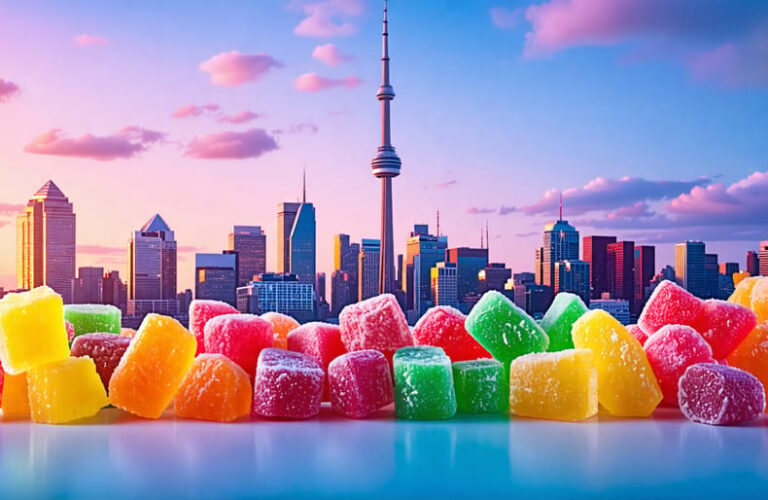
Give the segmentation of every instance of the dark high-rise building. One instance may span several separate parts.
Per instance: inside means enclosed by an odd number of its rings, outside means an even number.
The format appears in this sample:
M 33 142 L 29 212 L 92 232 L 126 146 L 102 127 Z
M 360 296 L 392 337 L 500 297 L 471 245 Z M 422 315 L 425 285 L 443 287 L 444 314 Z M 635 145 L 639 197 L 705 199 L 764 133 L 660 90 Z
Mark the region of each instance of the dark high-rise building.
M 477 294 L 479 281 L 478 274 L 488 266 L 488 249 L 484 248 L 474 248 L 460 247 L 445 250 L 445 258 L 447 263 L 452 263 L 456 265 L 457 287 L 457 300 L 459 308 L 464 312 L 468 312 L 471 301 L 471 297 Z
M 634 314 L 639 314 L 646 302 L 646 289 L 650 286 L 650 282 L 655 273 L 655 247 L 642 245 L 635 247 L 634 262 L 635 286 Z
M 266 237 L 265 233 L 260 226 L 251 226 L 235 225 L 228 238 L 229 250 L 237 252 L 238 268 L 238 286 L 242 286 L 253 280 L 254 276 L 262 274 L 266 271 Z
M 103 281 L 104 271 L 103 267 L 80 267 L 78 270 L 78 277 L 72 279 L 71 288 L 71 292 L 72 302 L 76 304 L 99 304 L 103 303 Z
M 208 253 L 198 253 L 195 257 L 195 299 L 204 299 L 217 300 L 236 306 L 236 290 L 238 281 L 237 254 L 233 253 L 212 254 Z
M 334 270 L 341 270 L 347 274 L 350 287 L 354 292 L 350 295 L 348 304 L 357 301 L 358 279 L 358 264 L 360 249 L 360 243 L 351 243 L 349 235 L 343 234 L 338 234 L 334 236 Z
M 535 252 L 535 273 L 534 271 L 535 279 L 535 283 L 541 285 L 543 282 L 543 247 L 538 247 Z
M 706 292 L 704 298 L 718 298 L 720 294 L 720 284 L 718 254 L 705 254 L 705 280 Z
M 634 267 L 635 254 L 634 253 L 634 242 L 630 241 L 615 242 L 608 245 L 608 278 L 609 290 L 612 298 L 619 299 L 623 299 L 629 302 L 631 311 L 635 296 Z
M 17 288 L 28 290 L 45 284 L 61 295 L 65 303 L 72 303 L 72 280 L 75 276 L 76 242 L 76 216 L 73 210 L 73 205 L 53 181 L 48 180 L 29 200 L 22 213 L 17 216 Z
M 326 275 L 323 271 L 316 274 L 315 286 L 318 303 L 326 302 Z
M 102 288 L 103 294 L 102 298 L 104 304 L 109 304 L 119 308 L 125 315 L 127 312 L 127 286 L 121 279 L 118 271 L 110 271 L 103 275 L 102 284 Z
M 687 241 L 675 245 L 675 270 L 676 280 L 678 284 L 686 289 L 694 295 L 701 298 L 707 295 L 706 273 L 705 266 L 705 243 L 698 241 Z
M 515 286 L 522 285 L 528 283 L 535 283 L 535 274 L 530 272 L 522 272 L 520 273 L 514 273 L 512 279 L 513 277 L 513 282 Z
M 359 273 L 358 276 L 358 300 L 363 300 L 378 295 L 379 289 L 379 278 L 378 267 L 380 255 L 380 241 L 376 239 L 363 239 L 359 255 L 358 266 Z
M 748 251 L 746 254 L 746 266 L 745 270 L 752 276 L 756 276 L 760 274 L 760 265 L 759 252 L 755 251 Z
M 588 262 L 580 260 L 566 261 L 559 261 L 555 263 L 555 279 L 554 294 L 565 292 L 572 293 L 580 296 L 586 304 L 590 304 L 589 269 L 590 265 Z
M 355 302 L 358 294 L 357 289 L 353 287 L 348 273 L 337 269 L 331 274 L 331 294 L 332 316 L 337 316 L 345 306 Z
M 302 203 L 281 203 L 278 207 L 278 273 L 284 273 L 289 272 L 296 275 L 300 282 L 314 284 L 316 271 L 316 226 L 315 209 L 312 203 L 306 203 L 306 189 L 304 189 Z
M 601 297 L 604 292 L 611 292 L 613 285 L 610 280 L 609 275 L 609 266 L 608 245 L 616 243 L 617 239 L 615 236 L 588 236 L 583 238 L 583 260 L 590 263 L 590 275 L 591 297 L 597 299 Z
M 562 195 L 560 201 L 559 219 L 545 226 L 541 256 L 541 268 L 542 278 L 541 283 L 554 289 L 555 287 L 555 263 L 561 261 L 575 261 L 579 260 L 579 232 L 565 220 L 563 218 Z
M 457 273 L 457 264 L 449 262 L 439 262 L 430 271 L 432 295 L 432 301 L 434 305 L 458 307 L 458 297 L 457 292 L 458 288 Z
M 735 288 L 733 279 L 733 275 L 739 272 L 739 264 L 734 262 L 724 262 L 719 264 L 719 298 L 725 299 L 731 295 Z
M 525 282 L 514 286 L 514 300 L 515 304 L 524 309 L 530 315 L 536 318 L 541 318 L 547 310 L 553 299 L 552 288 L 532 282 Z
M 447 237 L 430 235 L 427 224 L 416 224 L 407 241 L 405 258 L 403 282 L 405 286 L 407 311 L 414 311 L 418 317 L 425 312 L 427 305 L 431 300 L 430 270 L 439 262 L 444 261 L 447 247 Z M 420 256 L 418 270 L 415 261 L 416 256 Z
M 768 276 L 768 240 L 764 241 L 761 241 L 760 245 L 759 254 L 759 274 L 763 276 Z
M 291 234 L 298 210 L 301 204 L 300 203 L 286 202 L 278 205 L 278 213 L 277 256 L 277 273 L 290 273 L 290 238 Z
M 512 276 L 512 270 L 506 267 L 505 263 L 490 263 L 487 267 L 479 272 L 478 277 L 479 281 L 478 288 L 478 292 L 482 294 L 490 290 L 503 291 L 507 282 Z
M 142 316 L 150 311 L 165 314 L 178 314 L 177 287 L 177 244 L 175 240 L 174 233 L 160 215 L 156 214 L 137 231 L 133 232 L 129 247 L 128 306 L 128 315 Z

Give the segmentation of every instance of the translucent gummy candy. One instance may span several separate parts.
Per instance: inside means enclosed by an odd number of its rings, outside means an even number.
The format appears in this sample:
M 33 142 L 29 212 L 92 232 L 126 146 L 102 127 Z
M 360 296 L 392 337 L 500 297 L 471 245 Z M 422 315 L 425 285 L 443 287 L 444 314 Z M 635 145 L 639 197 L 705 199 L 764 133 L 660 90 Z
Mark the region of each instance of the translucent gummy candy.
M 598 398 L 601 405 L 614 416 L 643 417 L 650 415 L 662 399 L 662 394 L 642 346 L 617 320 L 604 310 L 592 310 L 585 314 L 573 326 L 573 337 L 575 348 L 590 349 L 593 353 L 598 379 Z
M 273 347 L 284 349 L 287 349 L 287 337 L 289 333 L 300 326 L 299 322 L 290 316 L 281 313 L 273 312 L 268 312 L 261 315 L 261 318 L 271 323 L 274 331 L 274 340 Z
M 121 330 L 121 311 L 116 307 L 111 305 L 97 304 L 74 304 L 74 305 L 64 305 L 64 316 L 66 321 L 70 322 L 73 326 L 75 336 L 94 332 L 119 334 Z
M 463 413 L 479 414 L 498 413 L 507 413 L 509 406 L 509 381 L 503 365 L 495 359 L 479 359 L 473 360 L 454 362 L 452 366 L 455 391 L 457 403 L 457 411 Z
M 62 298 L 50 288 L 43 286 L 27 292 L 17 293 L 9 293 L 0 300 L 0 360 L 6 373 L 15 375 L 46 364 L 68 358 L 70 351 L 64 319 Z
M 441 348 L 425 346 L 403 347 L 397 351 L 393 358 L 394 370 L 394 385 L 395 413 L 397 418 L 417 420 L 428 420 L 445 419 L 453 417 L 456 411 L 457 407 L 453 381 L 451 361 Z
M 246 314 L 225 314 L 214 317 L 207 321 L 204 327 L 204 338 L 205 352 L 215 354 L 223 354 L 240 366 L 249 375 L 249 380 L 253 380 L 258 357 L 262 349 L 272 347 L 274 336 L 272 324 L 256 315 Z
M 212 318 L 224 314 L 236 314 L 240 312 L 237 309 L 224 302 L 213 300 L 196 300 L 191 301 L 189 308 L 189 329 L 195 337 L 197 341 L 196 355 L 205 352 L 204 328 L 206 323 Z
M 252 411 L 257 415 L 270 418 L 304 419 L 316 416 L 320 412 L 324 373 L 323 368 L 315 358 L 306 354 L 273 348 L 261 350 L 256 371 Z
M 61 424 L 96 415 L 100 409 L 109 404 L 105 390 L 92 359 L 88 357 L 71 357 L 30 370 L 27 375 L 30 416 L 34 422 L 53 424 Z
M 465 324 L 466 316 L 456 309 L 448 306 L 438 306 L 429 309 L 417 322 L 413 331 L 413 337 L 415 345 L 424 345 L 441 347 L 453 362 L 492 357 L 489 352 L 485 349 L 466 331 Z
M 330 388 L 330 397 L 332 408 L 336 413 L 351 418 L 363 418 L 393 402 L 393 383 L 389 364 L 386 358 L 381 352 L 374 350 L 363 350 L 344 354 L 334 359 L 328 367 L 328 377 Z
M 320 362 L 326 372 L 330 363 L 337 357 L 347 352 L 341 338 L 340 326 L 319 322 L 311 322 L 303 325 L 289 333 L 287 343 L 288 350 L 308 354 Z M 329 387 L 328 380 L 326 376 L 323 391 L 323 401 L 329 401 Z
M 185 418 L 225 422 L 231 421 L 250 415 L 253 390 L 247 373 L 238 364 L 221 354 L 201 354 L 194 361 L 192 367 L 182 382 L 175 399 L 175 412 L 178 417 Z
M 718 364 L 704 363 L 690 366 L 685 372 L 679 383 L 679 399 L 682 412 L 688 419 L 696 422 L 713 425 L 733 425 L 757 419 L 765 410 L 765 394 L 763 386 L 756 377 L 739 369 Z
M 735 289 L 731 296 L 728 298 L 728 302 L 741 305 L 745 307 L 751 307 L 752 303 L 751 304 L 752 292 L 754 287 L 760 279 L 760 277 L 747 277 L 737 284 Z
M 549 345 L 546 351 L 553 352 L 574 348 L 571 332 L 573 323 L 581 316 L 589 310 L 579 296 L 571 293 L 562 292 L 557 294 L 553 302 L 540 322 L 540 326 L 546 333 L 549 338 Z
M 598 377 L 591 350 L 585 349 L 570 349 L 551 353 L 533 353 L 516 358 L 510 365 L 509 378 L 510 382 L 509 397 L 510 412 L 516 416 L 572 421 L 579 421 L 595 415 L 598 409 Z
M 109 392 L 110 404 L 141 417 L 155 419 L 161 416 L 172 400 L 193 362 L 197 345 L 195 337 L 173 318 L 156 314 L 149 314 L 145 318 L 110 379 Z
M 700 334 L 691 327 L 683 325 L 667 325 L 649 338 L 644 347 L 647 356 L 663 394 L 665 402 L 678 407 L 678 382 L 687 368 L 693 364 L 707 362 L 714 362 L 710 346 Z
M 3 420 L 7 421 L 14 420 L 28 420 L 30 416 L 27 377 L 25 372 L 17 375 L 11 375 L 6 373 L 4 377 L 2 401 Z
M 627 325 L 627 329 L 640 343 L 642 345 L 648 340 L 648 336 L 639 326 L 635 324 L 630 324 L 632 325 Z
M 768 383 L 768 323 L 762 323 L 757 325 L 728 357 L 727 360 L 729 365 L 741 369 L 750 373 L 758 378 L 765 387 Z
M 759 279 L 755 284 L 752 290 L 751 297 L 751 308 L 757 315 L 758 322 L 768 322 L 768 276 Z
M 676 324 L 692 326 L 700 313 L 702 301 L 681 287 L 671 281 L 665 280 L 658 285 L 651 295 L 639 317 L 638 324 L 643 331 L 649 336 L 653 334 L 664 326 L 670 324 Z
M 77 357 L 88 356 L 94 360 L 96 367 L 105 389 L 109 387 L 109 382 L 122 357 L 129 345 L 131 339 L 110 333 L 91 333 L 78 336 L 72 344 L 72 356 Z
M 715 359 L 724 359 L 734 350 L 756 325 L 756 317 L 753 311 L 738 304 L 730 303 L 720 300 L 711 299 L 703 302 L 700 314 L 693 326 L 710 345 Z
M 507 365 L 512 360 L 518 356 L 532 352 L 542 352 L 547 349 L 549 340 L 543 329 L 523 310 L 510 301 L 507 297 L 496 291 L 490 291 L 485 293 L 475 305 L 468 316 L 465 323 L 468 332 L 486 349 L 498 360 Z
M 339 319 L 342 340 L 348 351 L 353 351 L 367 349 L 375 349 L 381 351 L 390 359 L 396 350 L 401 347 L 413 345 L 413 338 L 405 317 L 394 295 L 388 294 L 383 294 L 345 307 L 340 314 Z

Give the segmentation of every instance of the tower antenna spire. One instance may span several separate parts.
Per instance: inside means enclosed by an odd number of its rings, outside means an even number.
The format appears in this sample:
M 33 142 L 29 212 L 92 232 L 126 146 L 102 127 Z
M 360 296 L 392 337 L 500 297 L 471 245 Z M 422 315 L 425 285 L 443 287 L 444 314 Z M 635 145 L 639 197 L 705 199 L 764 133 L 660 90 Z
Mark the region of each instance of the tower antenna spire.
M 481 249 L 484 248 L 484 242 L 483 237 L 484 239 L 483 230 L 482 226 L 481 225 L 480 232 L 480 247 Z
M 489 224 L 487 219 L 486 221 L 486 229 L 485 227 L 486 233 L 486 247 L 489 251 L 490 236 L 489 238 Z
M 563 210 L 562 195 L 562 191 L 560 191 L 559 194 L 559 221 L 562 221 L 563 219 Z
M 306 203 L 306 168 L 304 165 L 303 173 L 302 194 L 302 203 Z
M 437 235 L 438 237 L 441 236 L 440 227 L 440 213 L 438 208 L 437 211 Z

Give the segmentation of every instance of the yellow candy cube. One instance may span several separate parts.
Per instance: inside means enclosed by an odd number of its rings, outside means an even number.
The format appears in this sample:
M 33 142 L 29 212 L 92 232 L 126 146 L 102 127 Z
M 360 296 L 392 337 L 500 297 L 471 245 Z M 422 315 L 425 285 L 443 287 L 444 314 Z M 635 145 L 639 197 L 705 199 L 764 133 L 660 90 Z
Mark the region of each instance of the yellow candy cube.
M 509 371 L 510 385 L 510 410 L 512 414 L 527 417 L 571 421 L 579 421 L 595 415 L 598 409 L 598 390 L 597 373 L 593 360 L 592 352 L 585 349 L 570 349 L 551 353 L 534 353 L 521 356 L 512 361 Z
M 26 373 L 15 375 L 10 375 L 6 373 L 4 377 L 2 397 L 2 404 L 3 420 L 7 421 L 14 420 L 28 420 L 30 416 L 29 402 L 28 397 L 27 378 Z
M 728 299 L 728 302 L 738 304 L 748 308 L 752 306 L 751 302 L 752 292 L 754 287 L 760 279 L 759 277 L 749 277 L 740 281 L 732 294 Z
M 31 370 L 27 373 L 30 411 L 32 421 L 51 424 L 61 424 L 96 415 L 100 409 L 109 404 L 106 393 L 93 360 L 89 357 L 79 357 L 77 358 L 68 358 Z
M 602 310 L 592 310 L 585 314 L 573 324 L 572 334 L 575 347 L 581 349 L 589 349 L 593 352 L 598 380 L 598 401 L 610 413 L 615 416 L 634 417 L 645 417 L 651 414 L 663 398 L 662 393 L 642 346 L 634 336 L 610 314 Z
M 130 345 L 122 357 L 110 380 L 109 389 L 110 402 L 115 406 L 145 418 L 159 418 L 173 399 L 194 360 L 197 344 L 196 337 L 173 318 L 156 314 L 149 314 L 145 318 Z
M 64 321 L 63 305 L 62 298 L 51 289 L 44 286 L 27 292 L 7 294 L 0 302 L 0 360 L 6 373 L 15 375 L 40 366 L 67 358 L 70 353 L 68 339 Z

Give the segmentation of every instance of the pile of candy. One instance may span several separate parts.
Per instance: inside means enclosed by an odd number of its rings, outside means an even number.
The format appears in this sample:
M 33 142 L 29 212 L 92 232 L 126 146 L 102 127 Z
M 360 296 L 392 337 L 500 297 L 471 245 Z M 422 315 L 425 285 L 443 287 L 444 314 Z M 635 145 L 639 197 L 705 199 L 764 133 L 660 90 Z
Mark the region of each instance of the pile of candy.
M 189 331 L 173 318 L 150 313 L 137 331 L 120 329 L 120 310 L 104 305 L 63 305 L 61 297 L 47 287 L 5 296 L 0 302 L 0 385 L 3 418 L 57 424 L 92 417 L 108 404 L 147 419 L 159 419 L 172 404 L 177 417 L 225 422 L 253 415 L 265 418 L 304 419 L 316 416 L 326 401 L 334 412 L 349 418 L 364 418 L 394 402 L 396 419 L 448 419 L 458 412 L 471 414 L 508 413 L 523 417 L 576 421 L 595 416 L 600 405 L 614 417 L 648 417 L 660 403 L 678 408 L 691 421 L 717 425 L 742 423 L 758 418 L 766 408 L 764 384 L 768 382 L 768 278 L 742 278 L 729 301 L 700 300 L 668 280 L 656 287 L 635 325 L 625 327 L 604 310 L 589 310 L 578 296 L 562 292 L 539 323 L 499 292 L 486 292 L 467 316 L 449 307 L 432 307 L 411 330 L 394 296 L 382 295 L 345 307 L 337 325 L 315 322 L 302 325 L 282 314 L 244 315 L 225 303 L 201 300 L 191 302 Z

